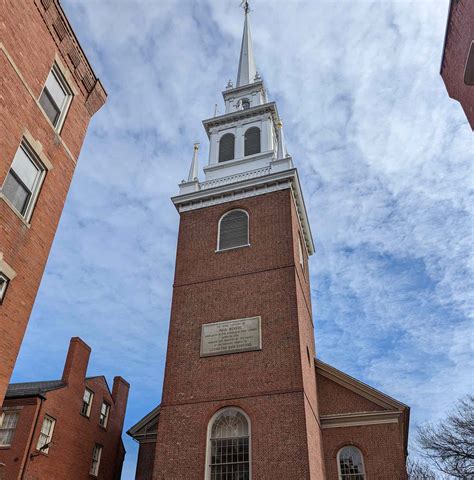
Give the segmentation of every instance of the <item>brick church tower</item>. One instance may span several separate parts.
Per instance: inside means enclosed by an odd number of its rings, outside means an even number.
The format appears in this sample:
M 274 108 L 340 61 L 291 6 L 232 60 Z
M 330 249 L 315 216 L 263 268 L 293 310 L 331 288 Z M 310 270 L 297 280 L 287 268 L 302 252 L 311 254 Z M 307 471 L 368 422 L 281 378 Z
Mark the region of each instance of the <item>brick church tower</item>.
M 140 442 L 137 480 L 203 479 L 208 480 L 282 480 L 365 479 L 363 453 L 375 454 L 370 467 L 374 479 L 404 479 L 405 423 L 407 410 L 405 406 L 316 360 L 308 265 L 308 257 L 315 251 L 297 170 L 285 146 L 282 127 L 276 104 L 268 100 L 264 83 L 255 67 L 247 6 L 236 86 L 230 82 L 224 92 L 225 114 L 203 121 L 210 143 L 208 165 L 204 167 L 205 181 L 198 180 L 198 148 L 196 144 L 188 179 L 180 184 L 179 195 L 172 199 L 180 215 L 180 221 L 167 356 L 162 403 L 127 433 Z M 348 432 L 347 428 L 378 424 L 391 424 L 388 431 L 357 430 Z M 394 448 L 394 455 L 390 461 L 375 449 Z M 319 386 L 320 378 L 325 387 L 324 393 Z M 370 412 L 366 418 L 360 412 Z

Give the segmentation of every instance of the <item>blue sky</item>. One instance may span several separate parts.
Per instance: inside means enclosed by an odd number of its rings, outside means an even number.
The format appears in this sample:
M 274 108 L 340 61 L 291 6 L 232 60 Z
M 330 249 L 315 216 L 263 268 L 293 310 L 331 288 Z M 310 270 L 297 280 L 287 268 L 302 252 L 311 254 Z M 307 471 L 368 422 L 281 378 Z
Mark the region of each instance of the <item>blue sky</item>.
M 412 432 L 418 423 L 437 418 L 473 387 L 472 262 L 472 134 L 459 104 L 448 98 L 439 70 L 449 0 L 425 1 L 274 1 L 254 0 L 251 20 L 257 65 L 283 118 L 288 149 L 300 173 L 317 251 L 310 261 L 317 350 L 321 359 L 412 406 Z M 235 81 L 243 20 L 238 0 L 163 0 L 157 1 L 65 0 L 61 2 L 96 72 L 109 94 L 107 103 L 92 120 L 12 380 L 59 379 L 70 336 L 81 336 L 93 349 L 88 374 L 122 375 L 132 384 L 125 426 L 126 430 L 160 402 L 165 357 L 178 222 L 178 215 L 169 199 L 188 172 L 194 141 L 201 140 L 200 165 L 206 164 L 208 143 L 200 121 L 211 116 L 217 102 L 222 113 L 221 93 L 230 77 Z M 126 437 L 127 456 L 123 479 L 133 479 L 138 446 Z

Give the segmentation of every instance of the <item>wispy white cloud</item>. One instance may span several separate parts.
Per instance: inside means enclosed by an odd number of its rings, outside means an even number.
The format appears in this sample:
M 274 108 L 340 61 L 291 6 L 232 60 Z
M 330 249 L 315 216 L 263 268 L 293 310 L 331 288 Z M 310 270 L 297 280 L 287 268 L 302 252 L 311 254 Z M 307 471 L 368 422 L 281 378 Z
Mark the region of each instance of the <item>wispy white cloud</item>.
M 311 261 L 317 348 L 323 359 L 411 405 L 413 424 L 441 414 L 455 398 L 472 389 L 472 268 L 471 257 L 472 231 L 472 135 L 460 106 L 447 97 L 439 72 L 448 1 L 254 1 L 252 21 L 257 63 L 284 120 L 289 150 L 302 174 L 303 186 L 318 251 Z M 168 326 L 178 218 L 169 200 L 188 168 L 194 140 L 202 141 L 201 163 L 205 162 L 207 140 L 200 122 L 211 115 L 227 80 L 235 77 L 242 23 L 237 0 L 208 1 L 174 0 L 158 1 L 64 0 L 64 6 L 93 66 L 109 92 L 108 102 L 92 121 L 14 377 L 21 379 L 58 376 L 69 336 L 80 335 L 94 348 L 90 372 L 122 375 L 132 383 L 126 426 L 130 426 L 160 400 Z M 124 478 L 133 478 L 136 446 L 127 440 L 128 455 Z M 56 340 L 44 349 L 45 330 Z

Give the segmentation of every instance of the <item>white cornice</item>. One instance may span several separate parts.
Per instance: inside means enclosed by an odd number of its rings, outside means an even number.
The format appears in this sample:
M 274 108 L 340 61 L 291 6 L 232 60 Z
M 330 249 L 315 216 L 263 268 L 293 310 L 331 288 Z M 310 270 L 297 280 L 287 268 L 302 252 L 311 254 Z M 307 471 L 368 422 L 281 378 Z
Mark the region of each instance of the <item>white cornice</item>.
M 219 204 L 285 189 L 291 189 L 296 206 L 298 216 L 307 247 L 309 255 L 314 254 L 314 244 L 302 193 L 297 170 L 293 168 L 273 173 L 266 173 L 271 172 L 271 168 L 266 168 L 225 177 L 211 182 L 204 182 L 197 185 L 195 191 L 172 197 L 172 201 L 179 212 L 183 212 L 207 207 L 213 205 Z
M 213 127 L 228 123 L 232 121 L 253 117 L 257 115 L 269 112 L 272 114 L 273 120 L 276 125 L 280 120 L 280 119 L 275 102 L 270 102 L 262 105 L 255 106 L 245 110 L 240 110 L 204 120 L 202 122 L 208 136 L 210 136 L 210 129 Z
M 360 426 L 384 424 L 395 423 L 399 423 L 403 418 L 403 411 L 381 411 L 379 412 L 371 412 L 349 413 L 343 414 L 323 415 L 320 417 L 321 423 L 323 429 L 334 428 Z

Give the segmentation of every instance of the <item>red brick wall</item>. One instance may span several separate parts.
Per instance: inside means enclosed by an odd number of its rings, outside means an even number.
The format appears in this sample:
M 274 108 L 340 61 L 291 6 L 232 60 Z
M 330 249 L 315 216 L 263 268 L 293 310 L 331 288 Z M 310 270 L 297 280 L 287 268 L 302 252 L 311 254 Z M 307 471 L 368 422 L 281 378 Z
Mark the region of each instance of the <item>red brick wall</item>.
M 138 456 L 136 473 L 135 480 L 152 480 L 153 476 L 153 468 L 155 457 L 156 446 L 156 442 L 143 443 L 140 443 Z
M 406 480 L 407 476 L 405 466 L 404 447 L 401 442 L 400 427 L 396 424 L 386 424 L 324 429 L 323 434 L 327 480 L 338 480 L 337 453 L 344 445 L 355 445 L 362 451 L 367 478 L 379 480 Z
M 317 375 L 318 383 L 318 392 L 320 411 L 320 415 L 376 411 L 381 411 L 385 410 L 383 407 L 347 389 L 333 381 L 321 375 Z
M 5 0 L 0 9 L 0 87 L 1 97 L 0 108 L 0 189 L 21 141 L 25 128 L 42 145 L 44 154 L 54 167 L 47 174 L 29 225 L 25 224 L 0 197 L 0 249 L 6 261 L 18 274 L 10 283 L 5 300 L 0 308 L 0 403 L 2 402 L 28 321 L 64 204 L 81 147 L 91 115 L 86 106 L 88 93 L 82 84 L 71 77 L 70 82 L 76 91 L 59 138 L 36 103 L 57 53 L 65 66 L 70 66 L 70 60 L 64 53 L 71 38 L 68 34 L 60 43 L 47 27 L 40 12 L 44 10 L 41 2 L 32 0 Z M 58 13 L 56 2 L 52 1 L 47 13 L 52 19 Z
M 19 405 L 23 407 L 20 414 L 19 423 L 11 448 L 0 450 L 0 461 L 8 465 L 5 469 L 7 480 L 16 479 L 23 463 L 21 459 L 27 459 L 25 480 L 65 479 L 72 480 L 87 478 L 90 470 L 93 450 L 95 443 L 101 444 L 103 448 L 98 478 L 105 480 L 118 480 L 123 456 L 121 437 L 129 386 L 121 377 L 114 378 L 113 396 L 109 391 L 104 377 L 98 376 L 85 381 L 83 365 L 87 365 L 90 349 L 78 338 L 72 340 L 68 360 L 74 359 L 78 369 L 73 365 L 69 372 L 69 381 L 66 387 L 46 393 L 40 409 L 37 424 L 35 424 L 34 406 L 32 402 L 39 402 L 38 398 L 28 399 L 6 400 L 4 406 Z M 49 450 L 48 454 L 38 453 L 36 448 L 44 415 L 52 416 L 56 421 L 52 440 L 54 444 Z M 90 418 L 80 415 L 84 390 L 86 386 L 94 392 Z M 100 408 L 104 399 L 111 406 L 108 424 L 105 429 L 99 425 Z M 34 432 L 30 449 L 30 432 L 34 428 Z
M 454 99 L 460 102 L 472 129 L 474 129 L 474 86 L 464 84 L 464 71 L 471 43 L 474 39 L 474 2 L 471 0 L 452 0 L 450 13 L 447 26 L 446 40 L 442 65 L 441 70 L 441 75 L 445 83 L 449 96 Z
M 314 356 L 314 344 L 307 277 L 300 283 L 294 258 L 299 256 L 295 235 L 298 230 L 290 189 L 183 213 L 180 224 L 167 359 L 154 472 L 154 479 L 194 478 L 204 473 L 207 427 L 209 420 L 219 407 L 233 405 L 240 406 L 249 416 L 252 423 L 253 478 L 300 478 L 323 479 L 322 462 L 312 454 L 320 449 L 320 433 L 315 395 L 314 365 L 308 363 L 306 346 Z M 257 315 L 262 317 L 262 351 L 199 358 L 201 324 Z M 233 208 L 245 208 L 250 214 L 250 247 L 215 253 L 218 221 L 222 214 Z M 308 435 L 315 441 L 308 447 Z

